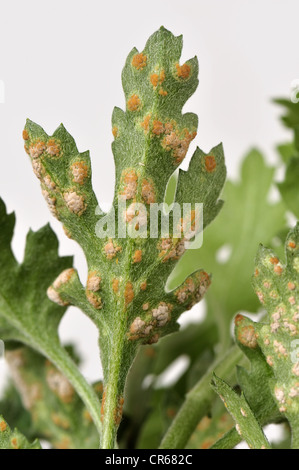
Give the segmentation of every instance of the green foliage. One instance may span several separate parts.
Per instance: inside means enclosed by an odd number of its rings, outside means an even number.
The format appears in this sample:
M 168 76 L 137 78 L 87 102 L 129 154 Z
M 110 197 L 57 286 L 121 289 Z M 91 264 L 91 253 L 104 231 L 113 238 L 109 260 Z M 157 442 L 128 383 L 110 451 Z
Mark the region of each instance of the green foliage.
M 294 136 L 293 143 L 286 144 L 278 146 L 278 150 L 283 160 L 286 164 L 285 176 L 283 182 L 277 184 L 283 199 L 289 210 L 293 212 L 298 220 L 299 216 L 299 193 L 298 189 L 299 173 L 299 103 L 294 103 L 285 99 L 278 99 L 274 101 L 281 105 L 286 109 L 286 114 L 281 118 L 285 126 L 293 130 Z
M 235 319 L 235 336 L 237 344 L 250 361 L 250 369 L 239 366 L 237 368 L 237 381 L 243 392 L 246 399 L 259 422 L 263 425 L 281 420 L 281 415 L 275 402 L 272 396 L 269 384 L 273 377 L 273 372 L 258 344 L 257 340 L 256 323 L 245 317 L 239 314 Z
M 256 258 L 256 268 L 253 285 L 260 300 L 267 310 L 267 318 L 265 322 L 258 323 L 256 327 L 258 343 L 267 359 L 267 362 L 273 370 L 274 378 L 270 382 L 271 390 L 280 411 L 288 420 L 291 426 L 293 434 L 293 446 L 298 447 L 298 434 L 299 388 L 298 384 L 299 368 L 298 354 L 299 334 L 298 328 L 299 312 L 299 299 L 298 295 L 299 275 L 299 224 L 290 232 L 286 241 L 286 264 L 282 263 L 272 251 L 261 246 Z
M 18 264 L 11 249 L 11 243 L 15 221 L 14 214 L 7 215 L 4 203 L 0 199 L 0 224 L 1 228 L 0 239 L 0 337 L 6 341 L 17 341 L 28 345 L 52 361 L 63 372 L 76 388 L 89 408 L 95 419 L 97 415 L 95 411 L 99 406 L 99 402 L 94 392 L 89 386 L 66 351 L 60 344 L 57 331 L 61 319 L 66 309 L 65 306 L 55 304 L 49 300 L 46 294 L 47 288 L 60 271 L 70 266 L 72 262 L 72 257 L 58 257 L 58 241 L 49 224 L 36 232 L 30 231 L 27 236 L 24 260 L 22 264 Z
M 122 80 L 126 101 L 126 112 L 115 107 L 112 118 L 114 141 L 112 146 L 116 169 L 115 196 L 113 206 L 108 214 L 103 214 L 99 208 L 91 186 L 91 170 L 88 152 L 79 153 L 73 139 L 61 125 L 50 138 L 41 127 L 28 120 L 24 129 L 25 148 L 30 157 L 35 174 L 40 179 L 42 191 L 51 211 L 63 224 L 67 234 L 82 246 L 87 260 L 89 273 L 85 288 L 83 287 L 75 270 L 69 270 L 62 273 L 48 290 L 49 297 L 61 305 L 77 305 L 93 320 L 100 330 L 100 345 L 105 385 L 102 417 L 104 428 L 103 446 L 113 446 L 122 410 L 123 392 L 127 374 L 140 344 L 157 342 L 159 338 L 178 329 L 177 320 L 180 314 L 200 300 L 211 283 L 209 275 L 197 266 L 181 286 L 171 291 L 164 292 L 167 278 L 184 252 L 189 238 L 183 233 L 175 234 L 178 227 L 172 226 L 170 235 L 166 236 L 161 232 L 161 219 L 158 224 L 158 238 L 149 238 L 149 228 L 150 203 L 163 203 L 166 188 L 169 178 L 185 157 L 190 143 L 196 135 L 197 117 L 191 113 L 182 114 L 182 107 L 197 87 L 198 64 L 196 58 L 179 65 L 183 37 L 175 37 L 164 27 L 151 36 L 142 52 L 133 49 L 127 59 L 122 76 Z M 222 146 L 217 146 L 207 154 L 196 149 L 187 172 L 180 172 L 176 197 L 178 203 L 189 202 L 192 209 L 190 220 L 182 219 L 180 231 L 188 222 L 192 229 L 196 219 L 195 203 L 204 202 L 204 227 L 211 222 L 223 204 L 218 200 L 225 178 L 225 170 Z M 118 223 L 115 238 L 110 234 L 109 227 L 120 220 L 127 234 L 134 235 L 125 237 Z M 108 228 L 103 237 L 97 236 L 106 223 Z
M 298 192 L 299 170 L 299 158 L 294 157 L 289 160 L 286 170 L 286 173 L 284 182 L 278 183 L 278 187 L 285 202 L 288 208 L 294 213 L 297 218 L 299 218 L 299 199 Z
M 237 344 L 249 361 L 249 369 L 247 363 L 245 367 L 238 365 L 237 367 L 236 382 L 241 389 L 245 399 L 253 413 L 260 426 L 263 426 L 267 424 L 280 422 L 284 419 L 279 411 L 271 392 L 270 382 L 274 377 L 272 369 L 268 364 L 257 341 L 256 323 L 247 318 L 242 315 L 238 314 L 235 319 L 235 337 Z M 241 441 L 242 437 L 234 427 L 222 438 L 213 445 L 212 448 L 232 448 Z
M 124 448 L 131 447 L 147 447 L 155 448 L 159 445 L 163 436 L 185 398 L 186 393 L 205 372 L 215 358 L 214 347 L 218 339 L 217 326 L 209 318 L 202 324 L 192 324 L 171 335 L 164 337 L 157 344 L 140 348 L 129 374 L 125 391 L 124 418 L 119 433 L 119 446 Z M 161 379 L 176 360 L 182 356 L 189 359 L 189 363 L 179 379 L 171 384 L 161 384 Z M 147 379 L 151 377 L 151 382 Z
M 30 231 L 27 236 L 25 255 L 23 263 L 19 266 L 11 250 L 11 243 L 15 221 L 14 214 L 7 215 L 4 202 L 0 200 L 0 222 L 1 226 L 0 241 L 0 314 L 1 338 L 5 340 L 17 340 L 30 345 L 46 355 L 54 349 L 61 349 L 58 338 L 57 329 L 61 319 L 66 309 L 50 302 L 45 293 L 49 285 L 61 270 L 69 267 L 72 263 L 72 257 L 58 258 L 58 240 L 48 224 L 37 232 Z
M 286 113 L 281 119 L 285 126 L 296 131 L 299 127 L 299 105 L 298 103 L 294 103 L 291 101 L 287 99 L 279 98 L 281 99 L 275 99 L 274 102 L 284 107 L 286 111 Z
M 256 312 L 259 307 L 258 301 L 252 290 L 250 280 L 257 248 L 260 242 L 271 244 L 272 239 L 285 227 L 285 208 L 282 202 L 269 203 L 269 193 L 272 187 L 274 174 L 274 168 L 267 166 L 262 155 L 257 150 L 253 150 L 246 155 L 242 164 L 240 180 L 236 182 L 227 181 L 223 193 L 225 204 L 219 215 L 212 225 L 204 232 L 203 247 L 198 250 L 187 251 L 177 270 L 178 276 L 173 275 L 172 286 L 180 278 L 200 264 L 204 265 L 208 271 L 213 273 L 213 281 L 211 287 L 205 297 L 207 304 L 207 315 L 215 318 L 220 331 L 220 338 L 224 351 L 230 343 L 230 323 L 235 314 L 241 310 Z M 224 261 L 218 258 L 217 253 L 225 247 L 230 253 L 229 258 Z
M 260 322 L 255 323 L 239 314 L 235 320 L 236 327 L 235 332 L 238 345 L 250 360 L 250 371 L 239 367 L 237 373 L 238 382 L 244 394 L 242 400 L 245 400 L 259 426 L 280 421 L 286 418 L 289 422 L 292 432 L 292 444 L 293 448 L 298 448 L 298 419 L 299 393 L 298 384 L 299 368 L 298 353 L 299 335 L 297 326 L 299 315 L 298 288 L 299 280 L 299 224 L 289 232 L 285 243 L 286 257 L 286 264 L 282 263 L 273 251 L 261 245 L 257 254 L 255 262 L 256 267 L 253 278 L 253 285 L 257 296 L 267 311 L 267 316 Z M 225 441 L 228 445 L 235 438 L 231 432 L 213 447 L 223 448 Z M 254 436 L 255 432 L 248 429 L 249 435 L 240 433 L 250 446 L 250 437 Z M 217 386 L 217 393 L 223 394 Z
M 71 449 L 98 448 L 98 436 L 90 415 L 70 383 L 57 368 L 42 356 L 28 347 L 21 347 L 6 352 L 6 357 L 14 383 L 20 394 L 23 404 L 32 417 L 31 433 L 47 440 L 53 448 L 62 449 Z M 100 382 L 94 386 L 97 393 L 102 389 Z
M 36 440 L 32 443 L 28 442 L 24 435 L 22 435 L 16 428 L 13 432 L 7 423 L 1 415 L 0 418 L 0 449 L 41 449 L 40 443 Z
M 200 421 L 185 448 L 196 449 L 209 449 L 217 441 L 227 432 L 229 431 L 234 424 L 234 422 L 232 418 L 223 405 L 220 401 L 216 401 L 211 410 L 211 412 Z
M 50 211 L 63 225 L 66 235 L 80 243 L 87 261 L 88 277 L 82 282 L 69 257 L 59 258 L 57 239 L 49 226 L 28 234 L 24 259 L 21 265 L 16 261 L 11 248 L 15 216 L 7 214 L 4 204 L 0 200 L 0 337 L 6 341 L 6 357 L 13 379 L 0 406 L 9 423 L 22 431 L 11 431 L 6 421 L 0 418 L 0 448 L 40 448 L 38 441 L 30 442 L 35 437 L 46 439 L 53 448 L 97 448 L 99 432 L 102 448 L 232 448 L 243 438 L 253 448 L 270 448 L 262 429 L 266 424 L 283 422 L 291 428 L 293 448 L 299 448 L 298 323 L 299 224 L 286 237 L 286 265 L 270 250 L 260 246 L 256 260 L 253 282 L 256 296 L 250 285 L 256 251 L 260 242 L 280 250 L 279 244 L 286 236 L 285 207 L 298 216 L 299 142 L 299 105 L 285 100 L 276 100 L 288 110 L 282 122 L 294 131 L 294 142 L 279 145 L 278 150 L 286 167 L 285 180 L 278 185 L 284 203 L 270 203 L 274 173 L 257 150 L 250 151 L 242 164 L 240 180 L 226 182 L 224 192 L 225 206 L 219 198 L 226 176 L 222 144 L 205 153 L 197 148 L 192 157 L 187 171 L 178 170 L 197 131 L 197 115 L 190 113 L 182 114 L 183 107 L 198 85 L 198 63 L 196 57 L 181 65 L 182 37 L 175 37 L 163 27 L 149 38 L 142 52 L 134 48 L 128 57 L 121 75 L 127 109 L 115 108 L 112 115 L 113 150 L 116 178 L 113 204 L 107 215 L 100 209 L 92 185 L 91 163 L 88 152 L 79 152 L 74 140 L 61 124 L 51 137 L 38 125 L 27 119 L 23 135 L 26 150 Z M 81 375 L 73 352 L 61 346 L 57 330 L 68 305 L 79 307 L 97 326 L 104 377 L 103 385 L 90 386 Z M 207 315 L 203 322 L 180 330 L 177 320 L 181 314 L 202 299 L 205 294 Z M 203 203 L 204 244 L 199 250 L 186 250 L 198 216 L 196 203 Z M 236 313 L 243 310 L 258 312 L 259 299 L 268 313 L 257 323 L 239 314 L 235 318 L 236 345 L 231 347 L 230 324 Z M 189 360 L 185 369 L 173 384 L 165 384 L 161 379 L 174 362 L 183 356 Z M 164 203 L 190 203 L 191 215 L 177 219 Z M 157 237 L 149 237 L 154 215 L 152 203 L 158 203 Z M 169 215 L 170 233 L 163 232 L 162 213 Z M 221 258 L 226 249 L 227 259 Z M 208 227 L 217 215 L 216 222 Z
M 248 444 L 250 448 L 260 449 L 265 448 L 270 448 L 269 444 L 263 433 L 261 428 L 243 394 L 239 396 L 235 391 L 233 391 L 229 385 L 215 375 L 214 375 L 212 383 L 213 388 L 217 392 L 235 421 L 237 431 Z
M 17 429 L 24 434 L 27 439 L 31 439 L 35 437 L 32 425 L 32 421 L 30 413 L 24 408 L 21 398 L 13 383 L 9 380 L 1 394 L 0 407 L 0 415 L 5 415 L 7 422 L 9 422 L 12 427 Z
M 54 289 L 61 297 L 62 301 L 77 304 L 102 327 L 106 328 L 107 334 L 113 334 L 115 319 L 110 311 L 124 309 L 129 319 L 127 327 L 128 335 L 130 323 L 137 317 L 132 312 L 140 311 L 140 307 L 147 301 L 147 293 L 143 291 L 141 286 L 145 281 L 151 292 L 151 307 L 158 308 L 161 303 L 172 302 L 171 314 L 162 329 L 146 318 L 150 315 L 143 313 L 141 318 L 150 328 L 151 334 L 137 331 L 138 341 L 153 341 L 162 334 L 168 333 L 176 329 L 175 321 L 181 313 L 197 299 L 196 294 L 186 296 L 186 302 L 177 302 L 174 293 L 165 294 L 164 286 L 168 276 L 184 249 L 180 240 L 142 239 L 141 237 L 110 240 L 96 237 L 95 230 L 98 219 L 95 214 L 97 204 L 90 185 L 90 161 L 87 153 L 79 154 L 73 140 L 62 126 L 50 137 L 37 125 L 28 120 L 25 129 L 25 146 L 31 158 L 34 171 L 40 179 L 43 193 L 51 207 L 51 211 L 63 222 L 69 235 L 77 240 L 85 251 L 90 273 L 100 278 L 98 289 L 87 289 L 87 299 L 78 296 L 79 281 L 76 275 L 64 282 Z M 129 54 L 123 73 L 123 82 L 127 103 L 126 114 L 117 107 L 112 118 L 115 137 L 113 148 L 116 165 L 115 209 L 117 213 L 119 195 L 126 201 L 127 209 L 134 203 L 163 202 L 166 185 L 175 168 L 184 157 L 197 125 L 197 117 L 192 114 L 181 115 L 181 107 L 197 87 L 197 60 L 193 59 L 182 66 L 178 63 L 182 46 L 182 37 L 176 38 L 162 27 L 149 40 L 143 52 L 139 54 L 135 49 Z M 204 202 L 206 207 L 206 223 L 211 222 L 222 204 L 217 200 L 225 178 L 225 171 L 222 148 L 214 148 L 208 155 L 199 150 L 194 153 L 188 172 L 181 172 L 176 199 L 181 203 L 187 199 L 189 203 Z M 197 289 L 208 287 L 206 278 L 200 272 L 190 279 Z M 120 296 L 115 295 L 112 286 L 118 286 Z M 194 178 L 199 178 L 200 185 L 194 186 Z M 160 280 L 164 278 L 165 282 L 156 282 L 158 271 Z

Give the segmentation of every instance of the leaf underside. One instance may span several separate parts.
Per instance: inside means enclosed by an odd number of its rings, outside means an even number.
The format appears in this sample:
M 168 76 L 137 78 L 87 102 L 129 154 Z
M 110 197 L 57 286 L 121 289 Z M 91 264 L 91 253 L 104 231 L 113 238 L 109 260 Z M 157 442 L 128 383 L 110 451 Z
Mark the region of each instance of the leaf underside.
M 33 443 L 29 443 L 27 439 L 16 429 L 12 431 L 7 423 L 0 414 L 0 449 L 41 449 L 40 442 L 36 439 Z
M 179 61 L 182 47 L 182 37 L 175 37 L 164 27 L 151 36 L 142 52 L 133 49 L 127 59 L 122 76 L 122 81 L 126 99 L 126 112 L 116 107 L 112 117 L 112 128 L 114 139 L 112 146 L 116 169 L 115 199 L 111 210 L 107 215 L 101 212 L 91 185 L 91 166 L 88 152 L 79 153 L 74 141 L 62 125 L 49 137 L 42 128 L 28 120 L 24 132 L 26 150 L 30 157 L 34 171 L 40 180 L 43 193 L 52 212 L 63 224 L 68 235 L 80 243 L 86 255 L 89 271 L 89 278 L 84 288 L 75 274 L 69 281 L 55 289 L 62 301 L 79 306 L 104 332 L 101 339 L 102 349 L 109 352 L 102 355 L 104 368 L 108 374 L 107 355 L 111 355 L 115 325 L 122 316 L 125 346 L 129 357 L 135 352 L 135 344 L 156 342 L 160 337 L 178 329 L 176 321 L 180 314 L 201 299 L 210 282 L 209 274 L 197 267 L 180 287 L 171 292 L 165 292 L 165 284 L 170 273 L 185 250 L 184 237 L 174 238 L 171 234 L 166 238 L 162 236 L 160 221 L 158 238 L 137 236 L 122 238 L 116 229 L 116 237 L 97 237 L 95 231 L 102 222 L 116 221 L 123 217 L 127 231 L 145 224 L 149 233 L 149 217 L 150 203 L 163 203 L 166 187 L 169 179 L 186 155 L 190 142 L 196 136 L 197 116 L 191 113 L 181 114 L 182 107 L 198 86 L 198 65 L 196 57 L 181 65 Z M 197 149 L 192 157 L 188 171 L 180 171 L 175 199 L 180 204 L 187 202 L 194 209 L 196 203 L 203 203 L 203 226 L 207 226 L 214 218 L 222 206 L 219 195 L 225 180 L 225 166 L 222 146 L 218 145 L 207 153 Z M 146 207 L 145 215 L 136 214 L 135 205 L 142 203 Z M 120 213 L 120 199 L 124 205 L 124 214 Z M 95 283 L 91 290 L 90 276 Z

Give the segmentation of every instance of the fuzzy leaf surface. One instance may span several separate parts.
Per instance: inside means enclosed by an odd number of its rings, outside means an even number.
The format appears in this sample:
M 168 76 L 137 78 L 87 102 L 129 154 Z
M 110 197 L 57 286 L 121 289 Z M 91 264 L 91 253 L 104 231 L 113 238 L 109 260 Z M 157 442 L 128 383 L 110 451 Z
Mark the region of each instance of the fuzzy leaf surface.
M 257 324 L 258 342 L 268 363 L 273 370 L 274 378 L 270 383 L 272 393 L 281 413 L 289 420 L 293 433 L 293 445 L 298 447 L 299 380 L 299 362 L 298 355 L 299 333 L 298 327 L 299 313 L 299 299 L 298 295 L 299 277 L 299 224 L 290 231 L 285 244 L 286 254 L 286 263 L 281 262 L 273 251 L 261 245 L 256 258 L 256 268 L 253 283 L 257 296 L 267 311 L 267 320 Z
M 229 412 L 236 422 L 236 427 L 238 432 L 248 444 L 250 448 L 258 449 L 271 448 L 261 428 L 245 398 L 243 395 L 239 396 L 229 385 L 215 375 L 214 375 L 212 383 L 213 388 L 223 401 Z
M 277 184 L 279 190 L 289 210 L 293 212 L 295 216 L 299 219 L 299 139 L 299 103 L 294 103 L 285 99 L 278 99 L 274 101 L 285 108 L 286 114 L 281 118 L 285 126 L 293 130 L 294 134 L 293 142 L 291 143 L 279 146 L 278 150 L 286 164 L 285 176 L 282 182 Z
M 207 153 L 197 149 L 191 159 L 188 171 L 179 173 L 176 200 L 177 204 L 190 203 L 190 216 L 183 215 L 177 220 L 171 212 L 169 234 L 162 230 L 161 211 L 169 179 L 186 156 L 190 143 L 196 136 L 198 119 L 194 113 L 182 113 L 183 106 L 198 86 L 198 62 L 196 57 L 181 64 L 182 39 L 162 27 L 148 39 L 141 53 L 135 47 L 128 56 L 122 74 L 122 81 L 127 109 L 115 108 L 112 115 L 113 151 L 115 166 L 115 194 L 112 209 L 105 215 L 100 209 L 91 185 L 91 166 L 88 152 L 79 152 L 73 139 L 62 125 L 50 136 L 39 126 L 28 119 L 23 133 L 25 147 L 51 213 L 63 223 L 67 235 L 77 241 L 84 251 L 88 266 L 88 278 L 84 287 L 76 274 L 59 277 L 50 288 L 52 299 L 78 306 L 94 321 L 100 330 L 100 346 L 105 382 L 102 415 L 105 431 L 104 446 L 114 442 L 115 432 L 111 433 L 112 419 L 116 429 L 122 411 L 123 391 L 127 374 L 139 345 L 156 343 L 161 337 L 178 330 L 177 318 L 186 310 L 202 299 L 211 282 L 209 274 L 202 269 L 199 263 L 181 279 L 181 286 L 165 291 L 166 282 L 174 267 L 185 251 L 191 235 L 183 230 L 188 223 L 192 231 L 197 216 L 196 203 L 203 203 L 203 227 L 209 224 L 220 210 L 222 203 L 219 199 L 226 173 L 222 145 L 215 147 Z M 156 234 L 149 236 L 153 218 L 152 209 L 154 203 L 160 204 L 156 226 Z
M 16 429 L 12 431 L 9 426 L 2 416 L 0 414 L 0 449 L 41 449 L 41 445 L 37 439 L 33 442 L 29 443 L 25 436 Z
M 11 244 L 15 222 L 15 214 L 7 214 L 4 202 L 0 200 L 0 303 L 0 337 L 5 341 L 18 341 L 31 347 L 52 361 L 63 372 L 76 388 L 79 394 L 86 403 L 100 430 L 101 427 L 95 411 L 99 404 L 98 400 L 94 392 L 83 377 L 65 349 L 61 346 L 58 334 L 58 327 L 67 305 L 58 305 L 50 301 L 46 293 L 49 285 L 61 271 L 69 273 L 75 271 L 70 267 L 72 263 L 72 257 L 58 257 L 58 239 L 48 224 L 36 232 L 30 230 L 27 236 L 24 260 L 20 265 L 15 258 L 11 248 Z
M 171 285 L 176 284 L 187 271 L 202 263 L 209 272 L 215 273 L 211 287 L 205 297 L 207 304 L 208 315 L 214 315 L 221 333 L 221 339 L 224 344 L 230 339 L 229 329 L 232 318 L 240 310 L 254 312 L 258 310 L 259 304 L 252 290 L 250 280 L 257 248 L 260 242 L 270 243 L 272 239 L 285 225 L 285 209 L 282 202 L 272 203 L 268 202 L 269 192 L 273 183 L 274 169 L 267 166 L 261 153 L 256 150 L 251 150 L 242 163 L 240 180 L 236 182 L 227 181 L 224 189 L 223 196 L 225 203 L 219 215 L 211 226 L 205 230 L 203 238 L 203 246 L 198 250 L 191 250 L 186 253 L 173 277 Z M 221 249 L 226 256 L 223 260 L 220 256 Z
M 48 360 L 28 347 L 23 346 L 6 352 L 6 358 L 14 384 L 20 394 L 23 405 L 32 418 L 31 433 L 40 438 L 46 439 L 54 449 L 98 449 L 98 435 L 89 413 L 70 383 L 56 367 Z M 101 384 L 96 384 L 94 388 L 98 391 L 102 389 Z
M 56 348 L 60 348 L 57 329 L 66 308 L 54 304 L 47 298 L 46 293 L 47 288 L 60 271 L 71 266 L 72 257 L 58 257 L 58 241 L 49 224 L 36 232 L 30 231 L 27 236 L 25 253 L 22 265 L 17 262 L 11 250 L 11 244 L 15 222 L 14 214 L 7 215 L 4 202 L 0 200 L 0 224 L 1 228 L 0 239 L 0 315 L 1 337 L 5 340 L 17 340 L 30 345 L 46 355 Z

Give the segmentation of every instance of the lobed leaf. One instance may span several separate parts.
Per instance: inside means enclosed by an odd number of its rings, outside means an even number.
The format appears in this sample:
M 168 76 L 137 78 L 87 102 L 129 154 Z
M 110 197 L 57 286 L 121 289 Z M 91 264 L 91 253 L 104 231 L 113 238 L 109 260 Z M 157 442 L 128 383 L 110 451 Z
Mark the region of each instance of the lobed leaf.
M 41 445 L 37 439 L 31 443 L 28 442 L 24 435 L 22 435 L 16 428 L 13 432 L 7 423 L 0 414 L 0 449 L 41 449 Z
M 0 312 L 1 337 L 5 340 L 17 340 L 25 343 L 45 354 L 56 348 L 60 348 L 57 329 L 66 308 L 52 303 L 45 294 L 48 286 L 62 269 L 68 268 L 72 263 L 72 257 L 58 257 L 58 241 L 49 224 L 36 232 L 30 231 L 27 236 L 25 253 L 23 262 L 19 265 L 12 252 L 11 245 L 15 221 L 14 214 L 7 215 L 4 203 L 0 199 L 0 224 L 1 228 L 0 239 Z
M 289 421 L 293 431 L 294 445 L 298 445 L 296 439 L 298 426 L 299 394 L 299 384 L 298 380 L 299 372 L 298 350 L 299 338 L 298 322 L 299 318 L 299 299 L 298 295 L 299 273 L 299 223 L 290 231 L 286 241 L 286 265 L 281 262 L 272 250 L 261 246 L 256 257 L 256 268 L 253 283 L 256 293 L 260 301 L 265 307 L 267 311 L 267 320 L 256 325 L 258 342 L 269 365 L 273 370 L 274 378 L 271 382 L 271 390 L 280 411 Z
M 177 37 L 162 27 L 149 38 L 142 52 L 134 48 L 128 56 L 122 75 L 127 110 L 115 108 L 112 116 L 113 150 L 116 174 L 115 193 L 112 209 L 106 215 L 99 209 L 91 184 L 91 169 L 88 152 L 79 153 L 74 141 L 62 125 L 49 137 L 42 128 L 28 120 L 23 133 L 26 150 L 51 211 L 64 225 L 67 235 L 75 239 L 84 249 L 88 266 L 88 278 L 83 288 L 76 272 L 62 273 L 50 287 L 48 293 L 51 299 L 61 304 L 72 304 L 81 308 L 100 328 L 100 345 L 105 381 L 102 414 L 104 429 L 108 428 L 114 418 L 114 428 L 118 426 L 122 408 L 125 379 L 139 345 L 156 343 L 160 337 L 178 330 L 177 320 L 181 313 L 202 299 L 211 282 L 209 274 L 196 266 L 191 275 L 189 270 L 180 286 L 170 291 L 165 289 L 166 282 L 175 265 L 184 253 L 191 234 L 184 234 L 184 225 L 195 226 L 195 203 L 204 203 L 204 226 L 212 221 L 222 206 L 219 197 L 226 174 L 222 146 L 215 147 L 208 154 L 196 149 L 187 172 L 180 172 L 176 200 L 180 204 L 189 202 L 191 209 L 189 219 L 183 215 L 178 222 L 170 213 L 170 231 L 166 236 L 162 229 L 161 212 L 165 212 L 163 203 L 168 180 L 183 160 L 197 131 L 197 116 L 191 113 L 182 114 L 182 108 L 198 86 L 198 63 L 196 57 L 181 65 L 182 36 Z M 151 237 L 152 208 L 154 203 L 158 204 L 157 234 Z M 109 436 L 109 447 L 114 438 Z M 103 445 L 107 445 L 105 434 Z
M 274 169 L 266 165 L 264 158 L 258 150 L 253 150 L 246 155 L 242 164 L 240 179 L 236 181 L 227 181 L 223 195 L 226 202 L 214 223 L 204 232 L 202 249 L 187 251 L 173 275 L 170 287 L 177 284 L 182 277 L 190 270 L 201 264 L 205 266 L 209 272 L 215 273 L 211 287 L 205 297 L 207 304 L 208 315 L 214 317 L 220 331 L 222 347 L 225 349 L 230 339 L 230 328 L 231 320 L 238 311 L 245 311 L 256 312 L 259 304 L 251 288 L 250 282 L 256 251 L 261 241 L 271 244 L 272 239 L 285 227 L 285 208 L 282 202 L 273 203 L 269 202 L 269 194 L 272 187 L 274 176 Z
M 15 221 L 14 214 L 7 215 L 4 203 L 0 199 L 0 224 L 1 228 L 0 239 L 0 337 L 5 341 L 18 341 L 31 347 L 52 361 L 67 377 L 73 384 L 88 407 L 99 429 L 100 425 L 95 410 L 99 404 L 97 397 L 87 383 L 66 351 L 61 345 L 58 335 L 58 327 L 67 305 L 60 299 L 55 303 L 51 302 L 46 293 L 48 286 L 63 269 L 63 276 L 69 277 L 74 271 L 70 266 L 72 262 L 72 257 L 58 257 L 58 239 L 48 224 L 37 232 L 29 231 L 27 238 L 24 259 L 21 265 L 17 262 L 11 249 L 11 244 Z
M 229 412 L 236 422 L 236 427 L 237 431 L 247 443 L 250 448 L 259 449 L 269 449 L 270 446 L 255 416 L 243 395 L 240 396 L 232 390 L 230 386 L 223 381 L 214 374 L 212 384 L 213 389 L 216 391 L 224 403 Z
M 285 203 L 289 210 L 293 212 L 297 219 L 299 218 L 299 192 L 298 188 L 299 168 L 299 104 L 285 99 L 275 99 L 276 103 L 283 106 L 287 113 L 281 118 L 285 126 L 293 130 L 294 135 L 293 142 L 291 143 L 279 146 L 278 150 L 286 164 L 286 169 L 284 179 L 282 182 L 277 184 L 278 188 Z
M 70 383 L 58 369 L 48 360 L 28 347 L 21 347 L 6 351 L 6 358 L 14 384 L 20 394 L 24 407 L 30 414 L 32 418 L 31 433 L 45 439 L 56 449 L 77 449 L 98 448 L 98 435 L 90 414 L 78 396 Z M 100 383 L 94 386 L 97 393 L 103 390 Z

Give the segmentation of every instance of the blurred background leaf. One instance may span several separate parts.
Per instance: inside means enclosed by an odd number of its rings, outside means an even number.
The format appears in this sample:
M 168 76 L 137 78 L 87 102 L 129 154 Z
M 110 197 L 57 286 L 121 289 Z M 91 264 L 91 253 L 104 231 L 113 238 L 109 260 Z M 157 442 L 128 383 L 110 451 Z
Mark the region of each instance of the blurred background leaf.
M 278 150 L 281 157 L 286 166 L 284 180 L 277 185 L 283 199 L 288 209 L 299 219 L 299 102 L 295 103 L 285 99 L 276 99 L 275 102 L 283 107 L 286 113 L 281 118 L 284 125 L 293 131 L 293 141 L 278 146 Z

